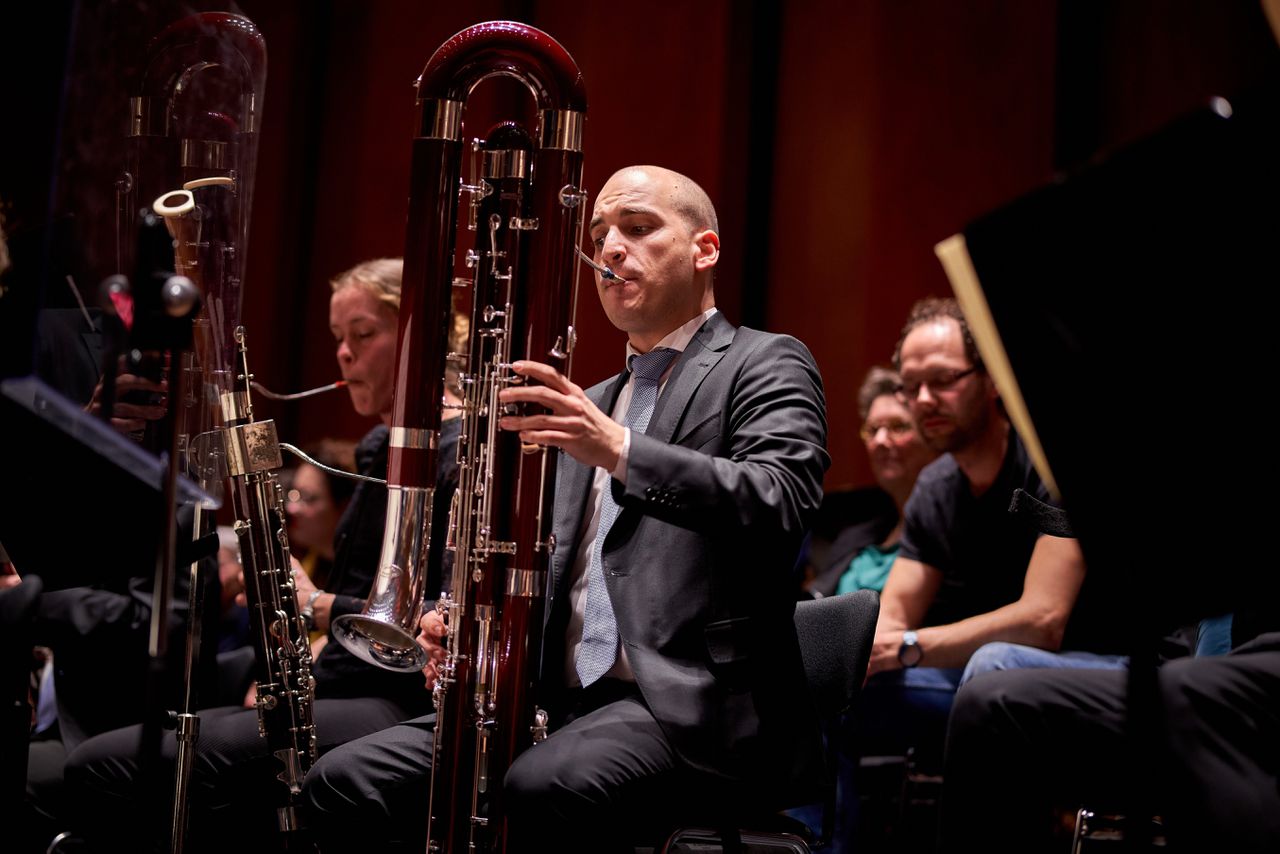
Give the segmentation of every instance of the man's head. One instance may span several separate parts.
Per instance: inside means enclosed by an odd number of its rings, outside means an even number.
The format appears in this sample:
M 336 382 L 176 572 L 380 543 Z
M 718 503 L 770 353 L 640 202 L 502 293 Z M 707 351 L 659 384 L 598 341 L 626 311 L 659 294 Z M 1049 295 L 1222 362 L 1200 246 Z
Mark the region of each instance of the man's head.
M 902 380 L 901 400 L 906 403 L 926 443 L 939 452 L 962 451 L 974 443 L 1001 418 L 995 386 L 983 367 L 966 321 L 954 299 L 928 298 L 913 306 L 895 351 L 894 361 Z
M 682 324 L 714 305 L 712 274 L 719 255 L 718 223 L 713 205 L 701 187 L 683 175 L 661 167 L 635 166 L 618 171 L 607 181 L 597 197 L 589 229 L 596 261 L 607 265 L 626 282 L 605 281 L 597 274 L 597 287 L 605 313 L 616 327 L 628 334 L 632 344 L 643 353 Z

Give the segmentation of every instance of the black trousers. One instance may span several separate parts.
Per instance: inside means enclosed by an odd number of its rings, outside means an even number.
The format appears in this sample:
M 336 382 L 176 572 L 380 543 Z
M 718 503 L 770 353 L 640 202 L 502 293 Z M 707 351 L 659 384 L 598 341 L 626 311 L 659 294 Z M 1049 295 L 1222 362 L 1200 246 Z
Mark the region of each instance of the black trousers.
M 943 849 L 1033 852 L 1053 849 L 1050 816 L 1053 805 L 1107 810 L 1111 804 L 1126 804 L 1125 696 L 1127 674 L 1123 671 L 1063 670 L 1016 670 L 984 674 L 965 685 L 956 696 L 948 737 L 943 814 Z M 1280 851 L 1280 635 L 1266 635 L 1228 655 L 1176 660 L 1161 668 L 1158 681 L 1163 712 L 1159 731 L 1160 755 L 1152 774 L 1155 801 L 1165 820 L 1171 847 L 1180 851 Z
M 196 760 L 191 775 L 189 851 L 278 850 L 274 809 L 283 785 L 274 778 L 281 766 L 268 752 L 266 740 L 259 735 L 257 712 L 234 707 L 202 710 Z M 108 732 L 85 741 L 67 756 L 65 775 L 68 813 L 73 828 L 84 836 L 94 850 L 144 850 L 162 838 L 161 847 L 168 845 L 167 831 L 173 787 L 173 763 L 177 745 L 171 732 L 162 735 L 163 778 L 149 788 L 141 778 L 138 751 L 140 725 Z M 405 717 L 401 705 L 383 698 L 317 699 L 313 710 L 321 755 L 343 743 L 387 727 Z
M 673 752 L 660 726 L 634 687 L 603 681 L 579 697 L 576 709 L 546 740 L 518 756 L 504 779 L 504 802 L 512 851 L 632 852 L 635 842 L 661 842 L 674 827 L 724 811 L 732 800 L 746 797 L 727 782 L 684 766 Z M 304 783 L 304 805 L 323 851 L 424 851 L 434 715 L 405 722 L 332 751 L 315 766 Z

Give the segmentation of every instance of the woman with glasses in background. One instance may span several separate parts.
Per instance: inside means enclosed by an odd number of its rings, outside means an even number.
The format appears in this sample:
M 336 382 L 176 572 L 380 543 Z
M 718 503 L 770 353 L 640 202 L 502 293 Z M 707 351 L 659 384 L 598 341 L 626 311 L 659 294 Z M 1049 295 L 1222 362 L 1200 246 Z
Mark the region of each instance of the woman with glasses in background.
M 874 366 L 868 373 L 859 390 L 858 401 L 862 425 L 860 431 L 877 485 L 852 494 L 843 528 L 828 547 L 822 567 L 807 588 L 815 595 L 841 594 L 861 589 L 881 590 L 898 551 L 903 522 L 903 509 L 921 469 L 937 456 L 925 445 L 907 408 L 896 396 L 901 384 L 897 372 Z

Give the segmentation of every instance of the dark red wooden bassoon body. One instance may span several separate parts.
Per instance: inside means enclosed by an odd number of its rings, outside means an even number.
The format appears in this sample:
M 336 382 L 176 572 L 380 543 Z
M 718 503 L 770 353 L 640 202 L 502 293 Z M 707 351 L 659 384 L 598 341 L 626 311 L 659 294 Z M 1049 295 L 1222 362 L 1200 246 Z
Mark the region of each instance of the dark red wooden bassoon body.
M 573 317 L 582 207 L 582 138 L 586 101 L 581 74 L 569 54 L 551 37 L 527 25 L 492 21 L 465 29 L 439 47 L 417 83 L 420 121 L 414 147 L 388 474 L 388 519 L 379 573 L 365 613 L 335 620 L 335 635 L 366 660 L 397 669 L 419 669 L 426 661 L 414 639 L 422 609 L 428 550 L 446 548 L 446 543 L 428 542 L 452 319 L 451 299 L 455 282 L 473 287 L 469 345 L 459 354 L 462 423 L 458 443 L 458 480 L 448 546 L 454 553 L 452 583 L 437 605 L 446 620 L 448 654 L 435 690 L 437 717 L 430 801 L 429 851 L 503 851 L 501 782 L 513 758 L 546 730 L 533 696 L 540 646 L 545 588 L 554 542 L 551 529 L 556 449 L 521 446 L 518 436 L 498 430 L 500 390 L 523 380 L 509 369 L 520 358 L 545 362 L 566 373 L 574 341 Z M 462 112 L 474 86 L 497 74 L 524 82 L 537 103 L 538 126 L 532 133 L 513 122 L 500 122 L 479 145 L 480 174 L 462 185 Z M 454 260 L 460 195 L 466 204 L 476 243 L 464 253 L 471 279 L 454 280 Z

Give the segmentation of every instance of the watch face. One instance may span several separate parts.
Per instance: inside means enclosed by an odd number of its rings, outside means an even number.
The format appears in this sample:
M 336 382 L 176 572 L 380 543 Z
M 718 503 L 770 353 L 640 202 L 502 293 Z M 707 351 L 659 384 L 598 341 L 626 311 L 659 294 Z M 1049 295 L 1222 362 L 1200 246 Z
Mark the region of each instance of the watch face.
M 903 642 L 898 651 L 898 657 L 899 661 L 903 666 L 908 668 L 916 666 L 921 660 L 923 656 L 923 649 L 919 646 L 916 634 L 915 632 L 905 632 Z

